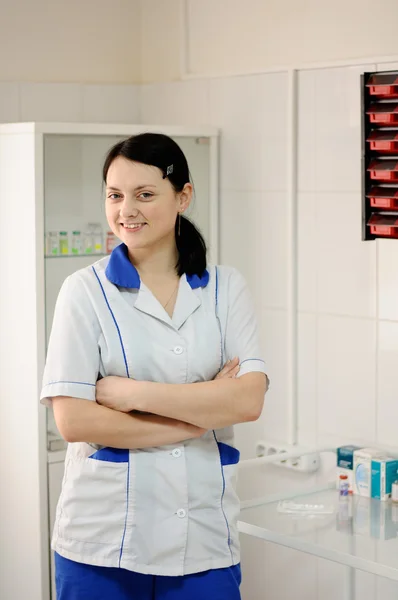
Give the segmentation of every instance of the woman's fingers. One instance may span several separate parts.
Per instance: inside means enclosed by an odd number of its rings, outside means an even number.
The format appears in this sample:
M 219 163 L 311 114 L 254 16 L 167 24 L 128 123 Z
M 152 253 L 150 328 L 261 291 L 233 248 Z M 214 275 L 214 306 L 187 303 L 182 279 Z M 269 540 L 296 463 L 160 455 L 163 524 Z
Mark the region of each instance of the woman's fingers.
M 216 379 L 225 378 L 231 378 L 236 376 L 236 375 L 239 371 L 239 359 L 240 358 L 236 357 L 227 362 L 221 370 L 216 377 Z
M 224 375 L 231 371 L 234 367 L 235 368 L 239 361 L 237 358 L 235 358 L 233 359 L 228 361 L 221 370 L 220 373 L 222 373 Z
M 224 367 L 225 368 L 226 366 L 228 370 L 230 370 L 234 368 L 238 365 L 239 365 L 239 359 L 240 358 L 236 357 L 229 361 L 228 361 Z

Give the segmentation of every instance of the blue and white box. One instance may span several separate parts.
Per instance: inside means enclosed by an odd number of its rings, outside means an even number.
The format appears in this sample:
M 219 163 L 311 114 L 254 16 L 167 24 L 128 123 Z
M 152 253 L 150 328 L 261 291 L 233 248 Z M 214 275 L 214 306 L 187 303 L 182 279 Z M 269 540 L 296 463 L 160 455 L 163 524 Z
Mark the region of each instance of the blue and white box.
M 371 448 L 363 448 L 354 451 L 354 462 L 353 466 L 354 476 L 354 494 L 355 494 L 369 498 L 371 497 L 371 486 L 372 464 L 372 460 L 384 456 L 383 452 L 377 449 Z
M 349 493 L 352 494 L 353 492 L 353 474 L 354 452 L 360 449 L 360 447 L 353 445 L 348 445 L 337 448 L 337 453 L 336 482 L 336 486 L 339 490 L 340 482 L 340 475 L 346 475 L 348 483 L 349 489 Z
M 398 460 L 387 456 L 381 456 L 383 457 L 372 458 L 371 469 L 371 497 L 383 501 L 388 500 L 391 496 L 392 485 L 397 478 L 398 468 Z

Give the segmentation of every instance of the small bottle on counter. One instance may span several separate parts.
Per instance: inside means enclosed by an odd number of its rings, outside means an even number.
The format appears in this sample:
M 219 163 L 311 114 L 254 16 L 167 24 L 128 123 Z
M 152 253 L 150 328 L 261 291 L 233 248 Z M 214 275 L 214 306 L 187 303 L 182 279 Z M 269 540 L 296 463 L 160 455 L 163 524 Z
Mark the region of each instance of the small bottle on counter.
M 341 474 L 339 478 L 339 494 L 340 498 L 348 498 L 349 494 L 349 487 L 348 476 L 343 474 Z
M 64 231 L 60 231 L 59 236 L 59 242 L 60 254 L 63 255 L 68 255 L 69 253 L 68 237 L 68 233 Z
M 60 253 L 59 239 L 58 232 L 56 231 L 51 231 L 47 233 L 46 242 L 46 254 L 49 256 L 58 256 Z
M 99 254 L 103 253 L 103 234 L 101 225 L 97 223 L 91 225 L 93 234 L 93 250 L 94 254 Z
M 72 232 L 72 234 L 71 253 L 74 255 L 81 255 L 82 253 L 82 245 L 81 232 L 76 230 Z
M 106 237 L 106 253 L 108 254 L 112 253 L 113 250 L 117 244 L 117 239 L 113 232 L 112 231 L 108 231 Z
M 92 254 L 93 252 L 93 239 L 92 232 L 88 229 L 84 232 L 83 237 L 83 253 L 86 254 Z

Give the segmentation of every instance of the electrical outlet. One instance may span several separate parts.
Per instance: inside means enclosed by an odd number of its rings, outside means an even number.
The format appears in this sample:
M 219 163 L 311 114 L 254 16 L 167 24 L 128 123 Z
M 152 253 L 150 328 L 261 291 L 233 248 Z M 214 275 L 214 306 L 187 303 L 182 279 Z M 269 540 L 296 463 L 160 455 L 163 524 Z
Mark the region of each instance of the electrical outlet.
M 317 471 L 320 465 L 320 456 L 318 452 L 301 446 L 289 445 L 263 441 L 258 441 L 256 445 L 256 457 L 263 457 L 277 455 L 281 455 L 280 461 L 276 459 L 270 464 L 297 471 L 311 473 Z M 304 453 L 299 456 L 290 456 L 291 452 Z M 283 454 L 288 454 L 287 458 L 283 458 Z

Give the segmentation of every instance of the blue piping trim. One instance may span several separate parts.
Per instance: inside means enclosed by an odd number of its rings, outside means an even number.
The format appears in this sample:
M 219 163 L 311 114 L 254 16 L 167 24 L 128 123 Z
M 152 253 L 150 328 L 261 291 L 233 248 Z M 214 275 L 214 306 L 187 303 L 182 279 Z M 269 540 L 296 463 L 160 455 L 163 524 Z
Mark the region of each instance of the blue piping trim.
M 121 568 L 121 563 L 123 551 L 126 532 L 127 526 L 128 508 L 129 504 L 129 493 L 130 471 L 130 460 L 128 460 L 127 480 L 126 499 L 126 513 L 124 529 L 122 538 L 121 543 L 121 545 L 119 557 L 119 568 Z
M 102 291 L 105 300 L 112 317 L 117 330 L 122 350 L 125 365 L 127 377 L 130 377 L 128 367 L 125 351 L 121 334 L 118 324 L 109 303 L 103 287 L 98 275 L 93 265 L 92 269 L 97 279 Z
M 255 358 L 249 358 L 251 359 L 246 359 L 240 363 L 241 365 L 248 361 L 256 361 L 263 362 L 265 365 L 265 361 L 261 359 Z
M 62 381 L 54 381 L 50 382 L 44 386 L 44 388 L 50 385 L 62 383 L 63 384 L 69 384 L 84 385 L 96 387 L 96 384 L 94 384 L 83 382 L 70 381 L 66 381 L 60 380 Z
M 222 493 L 221 498 L 221 507 L 224 518 L 226 523 L 228 535 L 228 546 L 231 556 L 232 561 L 233 557 L 231 547 L 231 541 L 230 530 L 227 518 L 224 509 L 223 502 L 225 491 L 225 480 L 223 467 L 221 459 L 220 451 L 216 434 L 214 430 L 213 431 L 214 439 L 215 439 L 219 453 L 220 459 L 220 465 L 222 477 L 223 485 Z
M 125 351 L 121 334 L 120 330 L 113 312 L 111 308 L 104 290 L 98 275 L 93 265 L 92 268 L 100 286 L 107 305 L 112 317 L 116 327 L 118 333 L 123 355 L 126 371 L 127 377 L 130 377 L 128 367 Z M 127 478 L 126 503 L 126 512 L 124 528 L 121 544 L 119 559 L 119 567 L 120 569 L 127 526 L 127 522 L 129 502 L 129 492 L 130 470 L 130 454 L 129 456 Z

